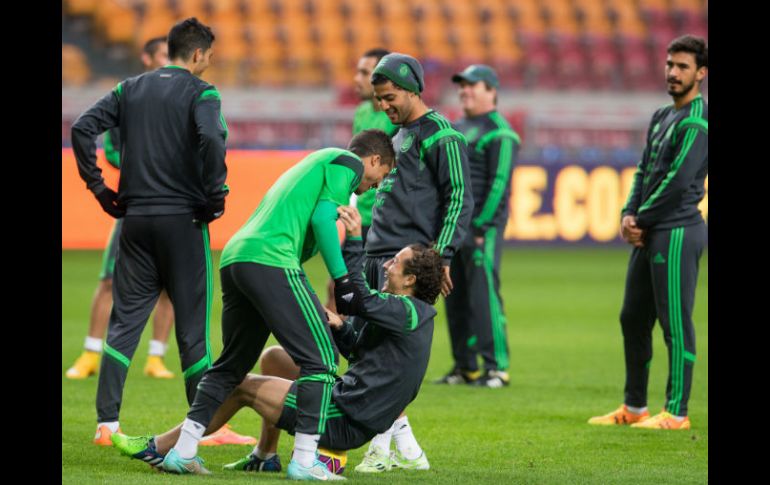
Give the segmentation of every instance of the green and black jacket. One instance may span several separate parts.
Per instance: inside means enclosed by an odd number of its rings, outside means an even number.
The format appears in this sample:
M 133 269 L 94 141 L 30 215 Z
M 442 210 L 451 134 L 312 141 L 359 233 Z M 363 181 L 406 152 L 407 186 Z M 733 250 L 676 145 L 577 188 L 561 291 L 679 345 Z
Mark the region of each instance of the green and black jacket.
M 392 139 L 397 158 L 396 166 L 385 178 L 378 188 L 373 210 L 372 225 L 367 235 L 366 254 L 372 257 L 391 257 L 408 244 L 417 243 L 429 246 L 433 243 L 447 265 L 468 232 L 473 208 L 473 200 L 470 182 L 466 141 L 462 134 L 455 130 L 447 119 L 431 109 L 425 115 L 410 123 L 402 126 Z
M 357 329 L 347 321 L 340 330 L 335 330 L 331 333 L 340 352 L 349 362 L 349 368 L 333 388 L 333 398 L 337 406 L 363 426 L 375 432 L 385 431 L 417 395 L 426 372 L 430 355 L 436 310 L 431 304 L 410 296 L 400 296 L 370 290 L 363 279 L 363 245 L 361 239 L 347 238 L 343 250 L 343 255 L 353 282 L 367 295 L 362 302 L 363 311 L 358 315 L 364 323 Z
M 653 116 L 648 130 L 646 146 L 634 177 L 633 185 L 621 215 L 637 215 L 637 225 L 643 229 L 667 229 L 696 224 L 703 221 L 698 205 L 705 195 L 704 181 L 708 173 L 708 110 L 702 96 L 698 95 L 695 99 L 678 110 L 672 104 L 658 109 Z
M 188 70 L 174 66 L 166 67 L 124 80 L 77 119 L 72 128 L 72 143 L 80 175 L 92 192 L 97 193 L 104 189 L 104 180 L 96 163 L 96 137 L 110 128 L 119 127 L 121 173 L 117 197 L 127 208 L 127 215 L 168 215 L 188 213 L 208 202 L 221 201 L 228 192 L 226 185 L 225 145 L 227 126 L 221 112 L 221 98 L 216 88 L 195 76 Z
M 492 227 L 504 227 L 509 213 L 510 183 L 511 177 L 521 142 L 519 135 L 512 129 L 507 121 L 496 110 L 481 115 L 463 118 L 456 123 L 456 127 L 465 137 L 468 143 L 468 155 L 474 204 L 472 226 L 475 235 L 483 235 Z

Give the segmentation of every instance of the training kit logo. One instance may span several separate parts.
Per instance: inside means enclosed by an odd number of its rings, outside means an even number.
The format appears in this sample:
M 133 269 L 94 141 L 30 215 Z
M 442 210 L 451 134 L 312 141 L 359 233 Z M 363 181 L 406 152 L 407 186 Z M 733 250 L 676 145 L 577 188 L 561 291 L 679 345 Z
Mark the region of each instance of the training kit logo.
M 658 252 L 655 256 L 653 260 L 653 262 L 657 264 L 661 264 L 665 263 L 665 259 L 664 258 L 660 252 Z
M 399 75 L 404 78 L 408 76 L 409 70 L 408 66 L 404 63 L 402 63 L 399 69 Z
M 402 152 L 406 152 L 412 145 L 415 137 L 415 133 L 410 133 L 404 140 L 401 145 L 400 150 Z

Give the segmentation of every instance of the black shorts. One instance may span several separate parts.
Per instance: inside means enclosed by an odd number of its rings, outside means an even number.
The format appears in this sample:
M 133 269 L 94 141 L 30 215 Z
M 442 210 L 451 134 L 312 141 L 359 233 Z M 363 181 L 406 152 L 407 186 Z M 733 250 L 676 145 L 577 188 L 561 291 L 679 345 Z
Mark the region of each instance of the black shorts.
M 336 450 L 345 450 L 356 449 L 370 441 L 377 433 L 362 426 L 351 419 L 340 410 L 332 400 L 328 413 L 325 433 L 320 436 L 319 446 Z M 297 416 L 296 401 L 297 383 L 293 382 L 287 395 L 281 415 L 275 426 L 286 431 L 293 436 Z

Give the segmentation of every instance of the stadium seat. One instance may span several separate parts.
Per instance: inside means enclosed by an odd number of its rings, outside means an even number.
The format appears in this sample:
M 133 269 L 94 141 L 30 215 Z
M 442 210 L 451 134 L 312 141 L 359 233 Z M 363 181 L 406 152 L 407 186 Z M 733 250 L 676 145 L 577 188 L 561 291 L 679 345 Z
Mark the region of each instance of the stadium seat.
M 80 86 L 88 82 L 91 76 L 91 71 L 88 65 L 86 57 L 82 50 L 76 46 L 71 44 L 62 44 L 62 84 L 75 87 Z
M 63 3 L 68 14 L 73 15 L 93 15 L 97 6 L 100 0 L 67 0 Z

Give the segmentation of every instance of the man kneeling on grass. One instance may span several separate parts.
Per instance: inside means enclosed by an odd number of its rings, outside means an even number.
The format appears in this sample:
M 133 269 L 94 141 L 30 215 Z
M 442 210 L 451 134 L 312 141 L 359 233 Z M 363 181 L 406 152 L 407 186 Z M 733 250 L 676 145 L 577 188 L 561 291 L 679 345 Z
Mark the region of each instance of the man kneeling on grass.
M 417 394 L 427 369 L 432 340 L 435 311 L 433 307 L 440 292 L 443 273 L 441 257 L 435 250 L 412 244 L 404 248 L 392 259 L 385 263 L 386 281 L 383 292 L 369 290 L 362 277 L 363 252 L 360 215 L 354 207 L 339 207 L 339 212 L 348 234 L 343 251 L 344 258 L 356 291 L 349 313 L 363 318 L 367 322 L 357 330 L 335 313 L 327 312 L 334 339 L 339 351 L 351 362 L 347 372 L 337 379 L 332 390 L 326 416 L 326 430 L 320 435 L 319 447 L 337 450 L 346 450 L 360 447 L 377 434 L 387 430 Z M 297 382 L 279 377 L 249 374 L 218 409 L 208 427 L 214 431 L 244 407 L 251 407 L 266 421 L 293 434 L 297 412 L 295 402 Z M 181 424 L 167 432 L 156 436 L 130 437 L 120 434 L 113 434 L 113 443 L 123 453 L 163 470 L 166 457 L 177 453 L 173 447 L 181 431 Z M 324 463 L 316 460 L 309 473 L 290 464 L 287 471 L 289 479 L 310 480 L 339 480 L 344 478 L 331 472 Z M 210 474 L 197 456 L 185 473 Z

